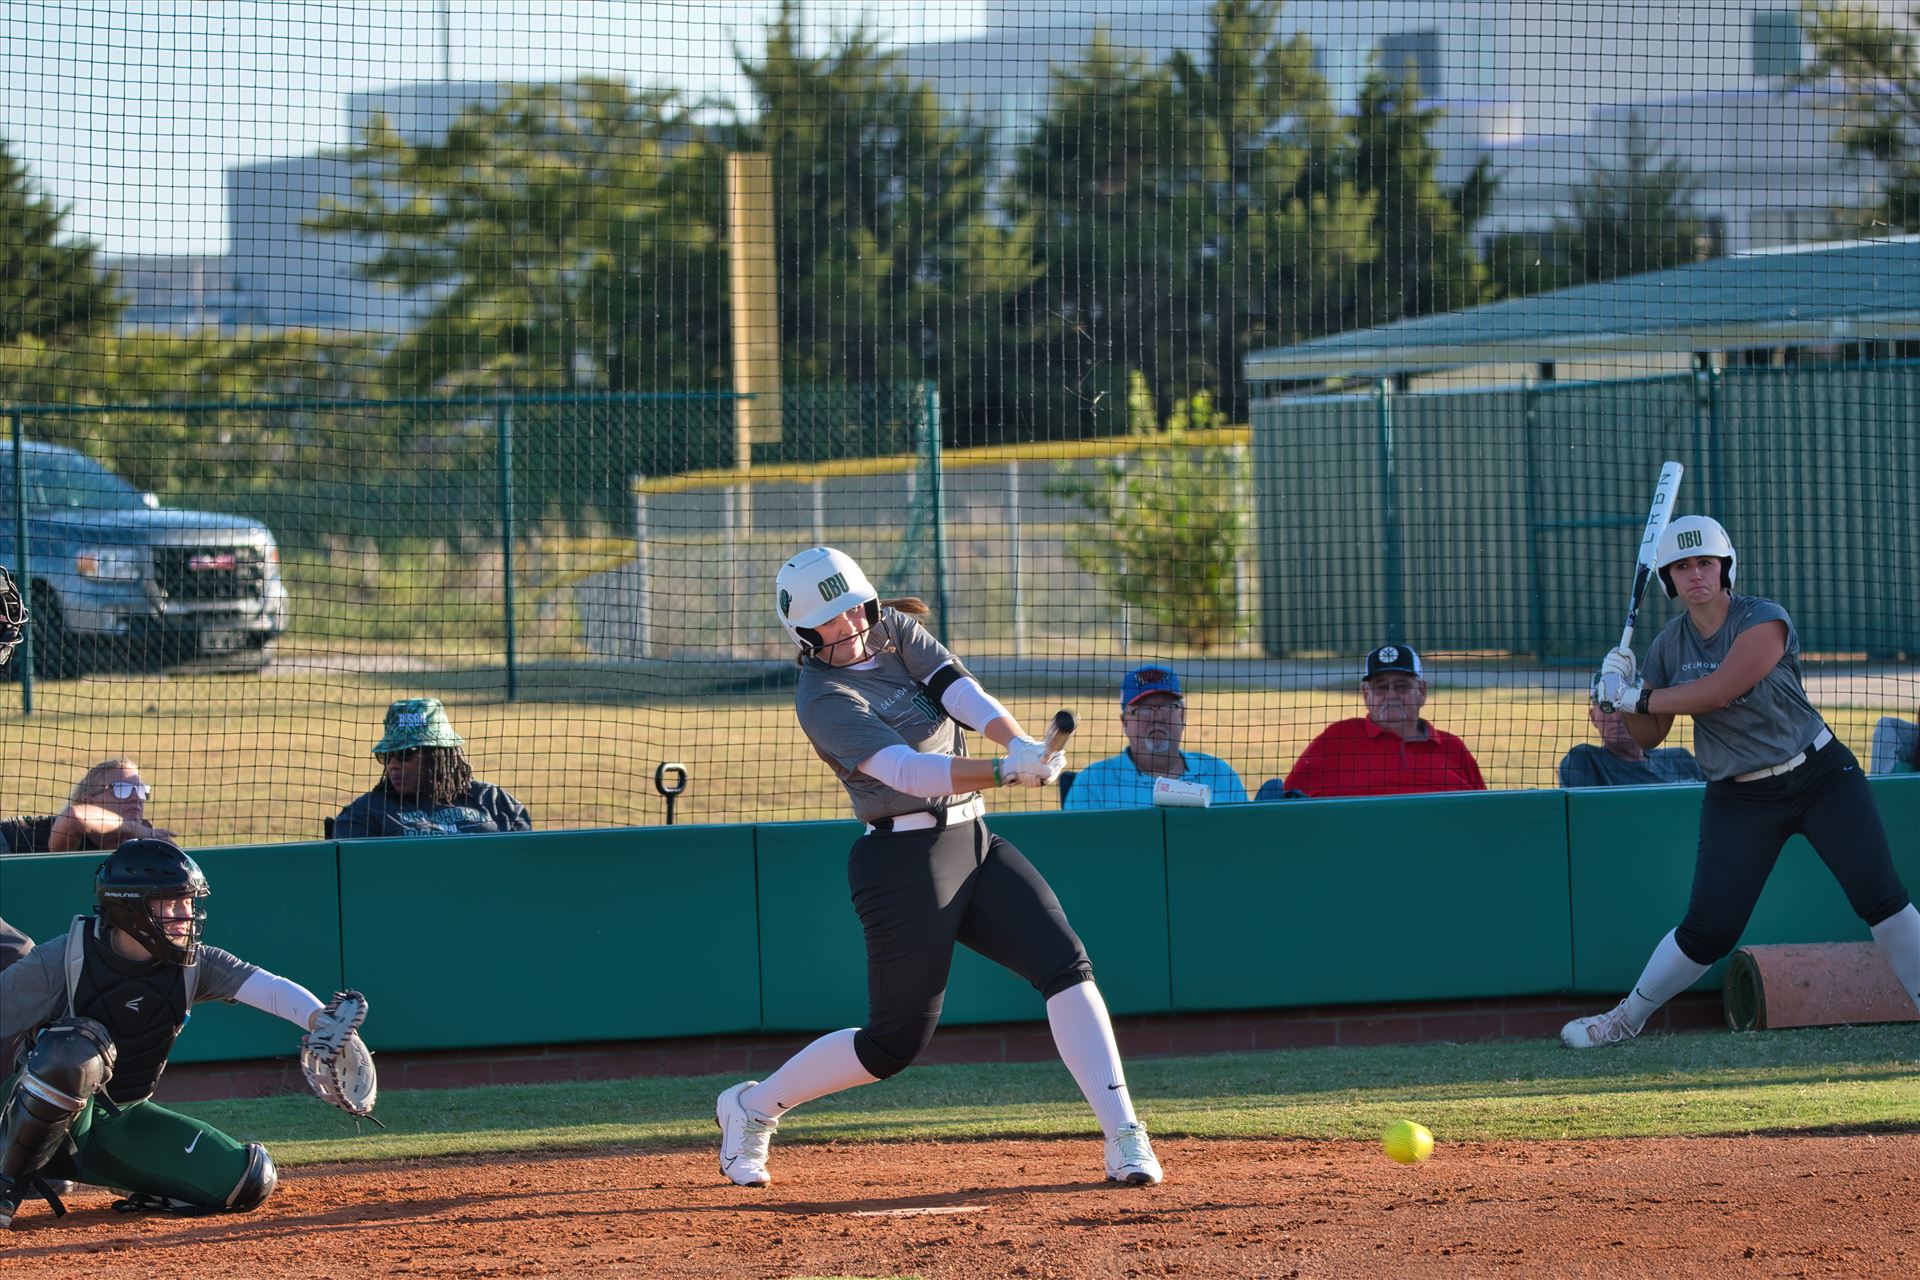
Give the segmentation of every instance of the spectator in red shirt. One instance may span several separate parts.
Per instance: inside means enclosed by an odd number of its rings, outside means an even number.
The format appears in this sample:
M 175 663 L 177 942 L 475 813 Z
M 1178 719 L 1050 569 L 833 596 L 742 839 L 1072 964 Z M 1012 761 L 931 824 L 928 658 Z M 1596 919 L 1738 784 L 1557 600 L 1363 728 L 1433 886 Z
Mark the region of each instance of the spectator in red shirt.
M 1419 715 L 1428 693 L 1418 653 L 1403 645 L 1384 645 L 1368 653 L 1361 689 L 1369 714 L 1329 725 L 1309 744 L 1287 776 L 1284 785 L 1312 797 L 1364 796 L 1487 789 L 1474 756 L 1458 737 L 1433 727 Z

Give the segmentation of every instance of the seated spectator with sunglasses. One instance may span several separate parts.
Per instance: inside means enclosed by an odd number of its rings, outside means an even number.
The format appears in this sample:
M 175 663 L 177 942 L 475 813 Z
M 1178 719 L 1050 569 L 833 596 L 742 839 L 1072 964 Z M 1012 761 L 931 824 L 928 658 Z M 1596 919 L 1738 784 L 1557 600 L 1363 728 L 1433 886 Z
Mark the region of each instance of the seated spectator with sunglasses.
M 525 807 L 503 788 L 476 780 L 462 749 L 465 741 L 453 729 L 441 701 L 431 698 L 395 700 L 386 713 L 383 735 L 372 751 L 384 769 L 380 784 L 345 807 L 333 822 L 332 835 L 338 839 L 407 836 L 430 836 L 532 830 L 532 824 Z
M 103 761 L 91 767 L 71 792 L 68 805 L 57 815 L 10 818 L 0 822 L 0 835 L 9 853 L 113 851 L 125 840 L 140 838 L 178 839 L 172 831 L 155 827 L 144 814 L 153 789 L 142 781 L 137 763 L 122 757 Z
M 1120 695 L 1120 722 L 1129 745 L 1118 754 L 1092 762 L 1077 774 L 1061 801 L 1063 810 L 1141 807 L 1154 805 L 1156 779 L 1167 778 L 1204 787 L 1211 804 L 1246 802 L 1245 786 L 1231 765 L 1218 757 L 1181 747 L 1186 725 L 1186 707 L 1177 674 L 1166 666 L 1143 666 L 1124 675 Z

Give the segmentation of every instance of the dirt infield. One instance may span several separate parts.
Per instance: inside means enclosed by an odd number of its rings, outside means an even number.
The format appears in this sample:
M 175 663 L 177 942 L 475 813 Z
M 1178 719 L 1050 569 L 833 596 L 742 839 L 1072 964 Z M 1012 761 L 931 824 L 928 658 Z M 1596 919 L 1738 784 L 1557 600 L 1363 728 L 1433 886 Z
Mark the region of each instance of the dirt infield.
M 623 1153 L 315 1168 L 291 1171 L 267 1208 L 247 1216 L 186 1219 L 116 1216 L 105 1193 L 81 1192 L 62 1223 L 30 1204 L 10 1235 L 0 1235 L 0 1275 L 129 1280 L 175 1275 L 255 1280 L 344 1276 L 465 1277 L 544 1276 L 715 1277 L 869 1276 L 980 1277 L 1571 1275 L 1913 1276 L 1920 1273 L 1920 1133 L 1819 1137 L 1446 1144 L 1423 1166 L 1392 1165 L 1370 1143 L 1167 1140 L 1157 1144 L 1170 1176 L 1160 1189 L 1119 1189 L 1098 1181 L 1098 1142 L 803 1146 L 776 1149 L 775 1186 L 754 1192 L 721 1184 L 709 1153 Z

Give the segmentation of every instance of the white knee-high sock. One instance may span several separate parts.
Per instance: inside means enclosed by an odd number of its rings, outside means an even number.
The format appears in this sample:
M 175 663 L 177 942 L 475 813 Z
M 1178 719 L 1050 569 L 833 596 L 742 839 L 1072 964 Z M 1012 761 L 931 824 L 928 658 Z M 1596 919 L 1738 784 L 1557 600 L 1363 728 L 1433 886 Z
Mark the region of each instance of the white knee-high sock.
M 879 1080 L 863 1066 L 853 1046 L 857 1029 L 851 1028 L 829 1033 L 808 1044 L 761 1083 L 743 1092 L 740 1101 L 748 1110 L 766 1119 L 777 1119 L 804 1102 Z
M 1698 964 L 1678 947 L 1674 932 L 1670 931 L 1656 947 L 1633 990 L 1626 999 L 1628 1020 L 1636 1035 L 1654 1012 L 1668 1001 L 1691 986 L 1710 966 Z
M 1920 910 L 1910 903 L 1906 908 L 1871 929 L 1875 941 L 1882 950 L 1903 987 L 1920 1010 Z
M 1093 1110 L 1106 1138 L 1111 1139 L 1120 1126 L 1137 1122 L 1106 1006 L 1093 982 L 1078 983 L 1052 997 L 1045 1003 L 1049 1022 L 1061 1058 Z

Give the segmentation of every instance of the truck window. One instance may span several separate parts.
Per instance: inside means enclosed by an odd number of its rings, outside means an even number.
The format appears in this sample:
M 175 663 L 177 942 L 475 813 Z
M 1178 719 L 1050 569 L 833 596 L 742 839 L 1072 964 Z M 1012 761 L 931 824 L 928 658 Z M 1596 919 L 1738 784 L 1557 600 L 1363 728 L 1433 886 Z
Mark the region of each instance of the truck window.
M 29 457 L 27 483 L 29 507 L 102 510 L 138 510 L 144 507 L 140 492 L 126 481 L 91 460 L 76 454 L 51 453 Z

